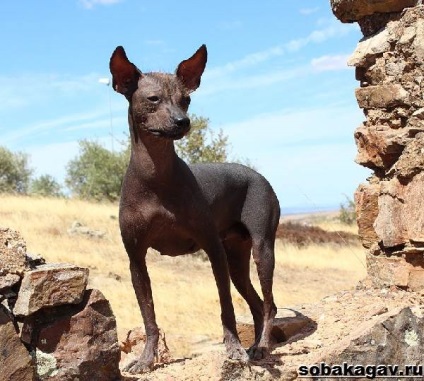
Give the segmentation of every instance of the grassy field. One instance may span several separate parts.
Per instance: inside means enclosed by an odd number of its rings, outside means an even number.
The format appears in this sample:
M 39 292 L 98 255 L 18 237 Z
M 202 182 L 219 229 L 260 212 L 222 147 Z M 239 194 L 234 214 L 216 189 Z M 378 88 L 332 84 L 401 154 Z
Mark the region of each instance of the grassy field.
M 0 226 L 9 227 L 19 231 L 27 242 L 28 252 L 39 254 L 49 262 L 68 262 L 90 268 L 89 286 L 100 289 L 110 301 L 118 322 L 118 334 L 122 340 L 127 329 L 143 325 L 131 284 L 126 253 L 121 242 L 117 217 L 119 207 L 115 204 L 99 204 L 76 200 L 34 198 L 9 196 L 0 196 Z M 219 340 L 222 332 L 217 293 L 209 263 L 193 256 L 163 257 L 153 251 L 148 254 L 148 267 L 151 278 L 158 324 L 166 333 L 171 351 L 176 355 L 187 355 L 191 349 L 191 344 L 206 338 Z M 339 290 L 353 288 L 365 275 L 365 252 L 360 246 L 350 246 L 312 245 L 302 249 L 276 241 L 276 261 L 274 294 L 277 306 L 282 307 L 311 302 Z M 103 239 L 80 235 L 69 235 L 67 231 L 75 220 L 92 229 L 106 232 Z M 233 299 L 237 315 L 247 315 L 249 311 L 243 299 L 234 290 Z M 338 230 L 343 228 L 334 222 L 325 221 L 325 229 Z M 252 268 L 252 280 L 259 291 L 255 268 Z

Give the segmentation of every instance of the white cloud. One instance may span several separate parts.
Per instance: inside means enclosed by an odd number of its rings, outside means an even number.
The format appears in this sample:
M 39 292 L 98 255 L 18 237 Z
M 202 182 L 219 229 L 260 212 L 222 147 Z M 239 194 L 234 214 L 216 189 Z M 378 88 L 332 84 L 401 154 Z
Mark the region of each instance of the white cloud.
M 345 70 L 350 68 L 347 65 L 347 61 L 349 54 L 345 55 L 326 55 L 316 58 L 312 59 L 311 64 L 312 68 L 317 71 L 326 71 Z
M 315 13 L 319 11 L 320 8 L 319 7 L 316 7 L 312 8 L 301 8 L 299 11 L 300 14 L 305 15 L 310 15 Z
M 250 89 L 273 85 L 295 78 L 308 73 L 309 65 L 305 66 L 301 66 L 291 69 L 287 69 L 272 71 L 262 74 L 245 75 L 238 78 L 236 77 L 224 76 L 216 78 L 210 75 L 206 72 L 202 81 L 202 86 L 197 92 L 198 96 L 205 96 L 224 91 Z
M 111 5 L 116 4 L 124 0 L 79 0 L 79 3 L 86 9 L 92 9 L 97 5 Z
M 0 76 L 0 111 L 5 110 L 9 110 L 12 108 L 21 108 L 28 105 L 35 104 L 49 98 L 67 95 L 72 95 L 76 94 L 80 96 L 82 92 L 94 91 L 99 86 L 98 79 L 100 74 L 92 73 L 81 76 L 73 76 L 39 73 L 40 74 L 13 76 L 5 77 Z
M 322 43 L 332 38 L 340 37 L 345 35 L 349 33 L 357 27 L 353 25 L 346 25 L 342 24 L 336 20 L 331 20 L 324 28 L 314 30 L 310 34 L 305 37 L 303 37 L 289 41 L 285 46 L 289 51 L 297 51 L 312 43 L 317 44 Z
M 206 71 L 204 77 L 204 82 L 209 80 L 215 88 L 226 89 L 231 88 L 231 82 L 240 82 L 232 76 L 230 78 L 230 74 L 251 68 L 280 56 L 300 50 L 310 44 L 317 44 L 322 43 L 330 39 L 346 35 L 352 31 L 355 27 L 344 25 L 334 19 L 325 23 L 321 22 L 322 27 L 314 30 L 306 36 L 301 38 L 291 40 L 282 44 L 271 47 L 270 48 L 249 54 L 242 58 L 228 63 L 224 65 L 211 68 Z M 287 71 L 280 71 L 265 75 L 266 76 L 281 78 L 286 76 Z M 253 78 L 244 78 L 243 82 L 248 82 Z M 252 83 L 259 83 L 254 78 Z M 223 84 L 219 85 L 220 78 Z M 247 84 L 248 88 L 254 85 Z M 208 93 L 212 91 L 204 90 Z M 236 84 L 237 88 L 241 85 Z M 292 72 L 296 70 L 288 70 Z
M 105 111 L 96 110 L 98 111 L 67 115 L 62 117 L 36 122 L 18 129 L 2 135 L 2 144 L 9 144 L 29 136 L 43 132 L 47 132 L 51 130 L 62 130 L 67 127 L 81 124 L 82 122 L 91 121 L 98 118 L 104 117 Z
M 221 22 L 218 26 L 218 28 L 222 30 L 229 31 L 236 30 L 241 28 L 243 24 L 242 23 L 240 20 L 235 20 L 231 21 L 225 21 Z
M 230 141 L 240 144 L 239 148 L 245 151 L 245 155 L 252 156 L 252 153 L 264 152 L 275 149 L 280 150 L 284 147 L 303 144 L 320 144 L 324 142 L 339 140 L 353 136 L 353 130 L 359 125 L 363 118 L 361 111 L 354 105 L 350 106 L 329 104 L 326 108 L 307 108 L 289 109 L 271 113 L 260 114 L 240 122 L 225 124 L 221 127 L 230 137 Z
M 284 50 L 283 46 L 276 46 L 265 50 L 249 54 L 242 58 L 218 67 L 212 68 L 207 70 L 207 75 L 211 77 L 217 77 L 229 74 L 235 71 L 257 65 L 272 58 L 283 55 L 284 54 Z

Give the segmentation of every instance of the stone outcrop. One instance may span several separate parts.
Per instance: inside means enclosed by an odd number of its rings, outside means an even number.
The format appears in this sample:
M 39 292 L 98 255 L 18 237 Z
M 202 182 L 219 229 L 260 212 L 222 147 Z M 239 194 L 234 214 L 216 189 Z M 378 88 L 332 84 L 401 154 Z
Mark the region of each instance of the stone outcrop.
M 10 229 L 0 229 L 0 335 L 0 359 L 1 379 L 7 381 L 47 380 L 52 381 L 114 381 L 120 379 L 119 363 L 120 355 L 115 318 L 108 302 L 99 290 L 86 289 L 88 278 L 88 269 L 69 264 L 44 264 L 44 260 L 27 255 L 25 242 L 19 234 Z
M 331 0 L 334 14 L 343 22 L 357 21 L 363 28 L 364 36 L 347 63 L 356 68 L 356 77 L 361 85 L 355 92 L 359 107 L 363 109 L 367 120 L 354 133 L 358 151 L 356 162 L 371 169 L 374 173 L 368 182 L 358 186 L 355 197 L 359 231 L 363 245 L 368 249 L 368 272 L 375 285 L 394 285 L 419 291 L 424 289 L 424 259 L 424 209 L 420 206 L 424 193 L 424 8 L 415 1 Z

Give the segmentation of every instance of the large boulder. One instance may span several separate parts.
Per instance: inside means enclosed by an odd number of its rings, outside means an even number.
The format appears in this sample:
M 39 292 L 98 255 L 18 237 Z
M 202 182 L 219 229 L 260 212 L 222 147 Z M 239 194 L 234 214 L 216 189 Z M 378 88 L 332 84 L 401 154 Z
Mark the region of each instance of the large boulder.
M 6 381 L 35 381 L 35 369 L 34 362 L 32 358 L 22 342 L 20 340 L 12 320 L 5 309 L 0 304 L 0 366 L 1 380 Z
M 113 381 L 120 379 L 119 365 L 120 357 L 120 351 L 117 336 L 116 321 L 109 304 L 100 291 L 92 289 L 85 292 L 83 300 L 79 305 L 72 306 L 70 305 L 52 308 L 48 311 L 42 310 L 33 317 L 26 320 L 23 329 L 30 344 L 34 347 L 37 360 L 37 371 L 42 380 L 55 381 Z

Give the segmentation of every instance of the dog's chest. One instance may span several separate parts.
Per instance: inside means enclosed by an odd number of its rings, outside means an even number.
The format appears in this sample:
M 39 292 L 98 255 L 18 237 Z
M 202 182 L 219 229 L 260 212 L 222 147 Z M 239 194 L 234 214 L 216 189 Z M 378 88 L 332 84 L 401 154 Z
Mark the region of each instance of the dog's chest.
M 161 253 L 163 255 L 176 256 L 188 253 L 191 253 L 198 250 L 198 246 L 194 240 L 191 231 L 190 222 L 185 218 L 175 214 L 174 212 L 162 208 L 160 215 L 155 218 L 151 225 L 152 232 L 150 246 Z
M 197 251 L 198 246 L 193 238 L 191 223 L 191 218 L 185 213 L 180 213 L 173 208 L 168 208 L 163 205 L 149 205 L 149 203 L 143 203 L 135 207 L 121 207 L 120 216 L 121 229 L 131 233 L 129 239 L 135 240 L 145 247 L 151 247 L 158 251 L 163 255 L 176 256 Z M 124 236 L 129 236 L 125 233 Z

